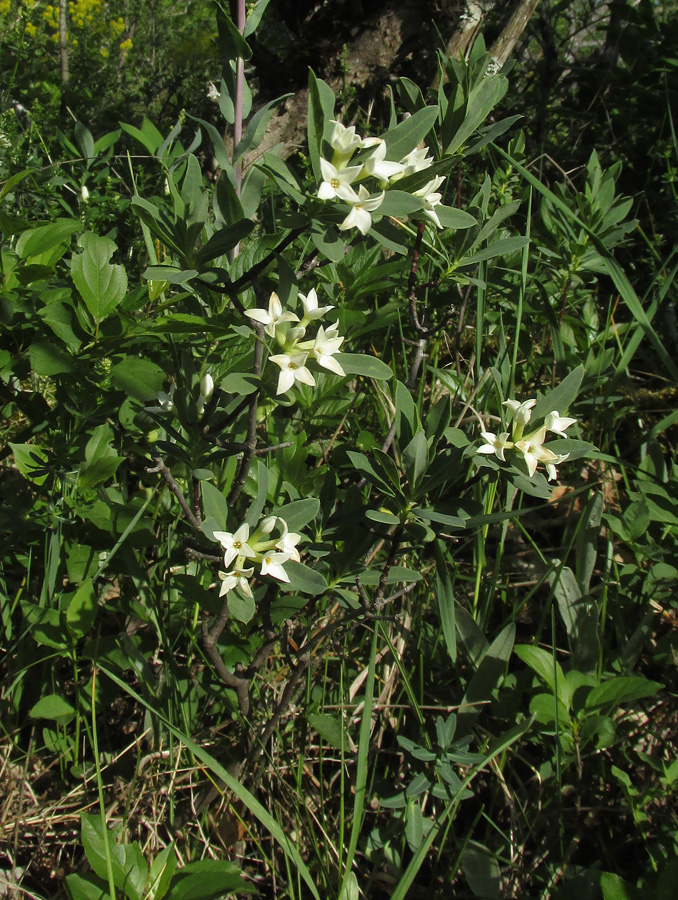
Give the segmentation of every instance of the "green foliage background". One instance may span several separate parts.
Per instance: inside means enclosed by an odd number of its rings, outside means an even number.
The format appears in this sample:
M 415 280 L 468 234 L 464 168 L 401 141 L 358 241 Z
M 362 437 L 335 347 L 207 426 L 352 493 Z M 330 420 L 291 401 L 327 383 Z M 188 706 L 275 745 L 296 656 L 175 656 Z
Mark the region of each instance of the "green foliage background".
M 292 39 L 314 23 L 321 52 L 350 35 L 352 7 L 340 4 L 345 21 L 328 37 L 316 7 L 252 4 L 243 40 L 233 11 L 197 4 L 76 2 L 70 6 L 69 81 L 59 79 L 56 11 L 44 3 L 1 3 L 0 224 L 2 235 L 0 326 L 2 617 L 3 879 L 33 896 L 187 898 L 255 892 L 274 897 L 509 897 L 670 898 L 676 874 L 676 613 L 677 551 L 675 167 L 676 21 L 673 3 L 541 3 L 511 62 L 497 72 L 479 38 L 464 63 L 422 51 L 418 80 L 407 63 L 374 103 L 310 73 L 307 144 L 292 156 L 271 151 L 250 162 L 278 105 L 267 93 L 272 69 L 279 72 L 276 95 L 290 88 L 312 52 Z M 395 161 L 426 141 L 434 166 L 391 185 L 366 234 L 340 230 L 347 208 L 316 199 L 335 115 L 367 135 L 383 135 Z M 338 320 L 344 377 L 314 367 L 316 385 L 277 395 L 276 342 L 242 312 L 267 309 L 272 291 L 298 315 L 312 287 Z M 289 561 L 289 584 L 259 577 L 252 598 L 236 589 L 220 600 L 218 531 L 229 532 L 276 515 L 301 537 L 302 562 Z M 578 422 L 548 447 L 563 455 L 555 486 L 513 454 L 477 453 L 486 433 L 512 432 L 507 400 L 535 398 L 533 424 L 555 410 Z M 238 62 L 242 58 L 252 100 L 240 145 L 233 140 Z M 419 191 L 434 172 L 444 175 L 439 231 L 426 217 Z M 502 20 L 499 7 L 488 17 L 487 38 Z M 222 90 L 219 103 L 207 99 L 208 80 Z

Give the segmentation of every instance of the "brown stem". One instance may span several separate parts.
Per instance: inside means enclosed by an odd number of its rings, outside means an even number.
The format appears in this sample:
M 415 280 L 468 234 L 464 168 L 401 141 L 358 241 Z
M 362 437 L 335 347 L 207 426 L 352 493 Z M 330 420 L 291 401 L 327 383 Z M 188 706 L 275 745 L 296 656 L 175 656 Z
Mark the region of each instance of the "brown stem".
M 401 543 L 404 531 L 403 525 L 399 524 L 395 529 L 391 539 L 391 546 L 388 557 L 383 567 L 373 604 L 376 609 L 381 609 L 384 604 L 384 597 L 387 579 L 394 562 Z
M 197 531 L 201 531 L 201 527 L 200 522 L 190 507 L 179 486 L 172 475 L 169 469 L 159 455 L 153 454 L 151 458 L 155 464 L 156 468 L 162 475 L 173 494 L 174 494 L 192 527 Z
M 226 686 L 234 690 L 237 696 L 240 711 L 243 717 L 247 716 L 250 708 L 249 687 L 249 679 L 236 676 L 227 669 L 219 652 L 217 644 L 219 637 L 223 631 L 230 616 L 226 597 L 224 599 L 222 608 L 211 628 L 209 628 L 207 618 L 203 618 L 202 629 L 203 646 L 215 670 Z
M 239 497 L 246 481 L 256 450 L 256 438 L 258 407 L 259 389 L 251 395 L 249 402 L 248 427 L 245 443 L 246 447 L 242 457 L 232 486 L 227 499 L 228 505 L 233 506 Z M 261 375 L 263 364 L 263 326 L 258 323 L 254 323 L 257 333 L 257 338 L 254 351 L 253 374 L 257 376 Z

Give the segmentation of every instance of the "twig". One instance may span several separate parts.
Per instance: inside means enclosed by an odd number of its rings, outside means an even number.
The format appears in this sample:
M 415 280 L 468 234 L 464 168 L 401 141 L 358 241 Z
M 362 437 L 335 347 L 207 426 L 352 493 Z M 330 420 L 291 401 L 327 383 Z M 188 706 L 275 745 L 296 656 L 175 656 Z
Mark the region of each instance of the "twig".
M 189 522 L 195 530 L 201 531 L 201 526 L 193 511 L 190 507 L 179 486 L 172 475 L 169 469 L 159 455 L 153 454 L 151 457 L 156 467 L 155 471 L 160 472 L 165 480 L 170 489 L 177 499 Z
M 388 557 L 383 567 L 378 586 L 373 602 L 373 606 L 379 610 L 385 605 L 384 597 L 386 584 L 389 572 L 395 560 L 396 555 L 401 544 L 404 531 L 404 526 L 400 524 L 396 526 L 391 539 L 391 546 Z
M 202 621 L 202 635 L 204 648 L 211 661 L 214 668 L 224 683 L 236 692 L 240 711 L 243 717 L 247 716 L 250 708 L 249 687 L 249 679 L 239 677 L 228 670 L 224 663 L 217 646 L 218 639 L 223 631 L 230 616 L 229 606 L 225 597 L 222 608 L 211 628 L 208 627 L 207 616 Z

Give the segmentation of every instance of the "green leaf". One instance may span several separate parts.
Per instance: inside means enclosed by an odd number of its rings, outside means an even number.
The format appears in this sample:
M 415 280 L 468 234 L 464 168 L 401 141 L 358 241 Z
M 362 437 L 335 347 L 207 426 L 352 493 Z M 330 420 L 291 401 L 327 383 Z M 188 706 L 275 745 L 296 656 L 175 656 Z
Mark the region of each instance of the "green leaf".
M 164 900 L 217 900 L 232 893 L 258 894 L 257 889 L 250 883 L 244 880 L 240 871 L 233 863 L 223 860 L 206 859 L 186 865 L 177 871 L 171 883 L 169 891 Z
M 202 480 L 200 485 L 203 503 L 203 509 L 205 518 L 212 518 L 216 523 L 216 530 L 227 530 L 228 507 L 226 498 L 222 491 L 206 480 Z
M 275 110 L 276 106 L 292 95 L 288 93 L 274 100 L 268 102 L 265 106 L 258 110 L 248 123 L 245 133 L 233 152 L 233 164 L 247 153 L 256 148 L 261 144 L 269 122 Z
M 287 523 L 288 527 L 291 532 L 297 532 L 302 530 L 307 525 L 316 518 L 320 509 L 320 500 L 313 498 L 306 498 L 308 499 L 294 501 L 272 510 L 272 514 L 279 516 Z
M 415 852 L 422 842 L 424 838 L 424 824 L 423 826 L 424 817 L 421 808 L 417 802 L 410 802 L 408 805 L 405 830 L 405 835 L 411 851 Z
M 433 127 L 438 117 L 438 107 L 426 107 L 413 114 L 383 136 L 387 146 L 386 159 L 399 161 L 409 154 L 426 137 Z
M 38 167 L 31 167 L 23 170 L 15 174 L 3 182 L 0 188 L 0 199 L 4 198 L 16 185 L 33 172 L 38 171 Z
M 75 125 L 74 132 L 75 139 L 78 146 L 83 154 L 84 158 L 89 161 L 95 156 L 94 145 L 94 141 L 91 132 L 78 120 Z
M 165 374 L 159 366 L 149 360 L 133 356 L 126 356 L 111 369 L 111 377 L 114 384 L 117 388 L 124 391 L 130 396 L 143 401 L 155 399 L 163 384 Z
M 385 584 L 408 583 L 419 582 L 423 576 L 419 571 L 400 566 L 392 566 L 389 570 Z M 360 579 L 363 584 L 369 586 L 377 586 L 380 582 L 382 571 L 379 567 L 364 571 L 360 576 Z
M 49 459 L 46 453 L 40 448 L 31 444 L 22 444 L 10 443 L 9 446 L 13 454 L 16 465 L 20 473 L 31 482 L 39 486 L 44 484 L 49 476 L 48 464 Z
M 239 222 L 223 227 L 217 231 L 197 254 L 195 258 L 195 264 L 201 268 L 209 262 L 222 256 L 232 249 L 242 240 L 250 234 L 254 227 L 254 223 L 248 219 L 244 219 Z
M 308 714 L 307 719 L 312 728 L 316 731 L 324 741 L 337 750 L 341 751 L 343 747 L 348 748 L 348 738 L 343 739 L 344 730 L 342 722 L 338 717 L 334 717 L 328 714 Z
M 538 400 L 532 411 L 532 417 L 535 421 L 547 415 L 554 410 L 564 415 L 577 397 L 585 372 L 584 366 L 580 365 L 567 375 L 562 382 L 546 395 Z
M 420 211 L 424 206 L 422 198 L 416 197 L 404 191 L 393 189 L 387 191 L 382 202 L 376 211 L 380 215 L 385 216 L 404 217 Z
M 156 150 L 160 147 L 163 142 L 163 137 L 154 125 L 144 116 L 141 131 L 133 126 L 123 123 L 119 123 L 122 130 L 140 142 L 151 155 L 155 155 Z
M 321 173 L 319 160 L 323 152 L 323 142 L 325 134 L 332 127 L 328 124 L 334 117 L 335 98 L 331 88 L 323 81 L 317 78 L 313 72 L 309 69 L 309 91 L 307 129 L 308 148 L 314 177 L 317 181 L 321 181 Z
M 530 242 L 527 237 L 522 236 L 518 237 L 510 237 L 497 240 L 486 247 L 457 261 L 457 267 L 473 266 L 480 262 L 499 256 L 505 255 L 509 255 L 524 248 Z
M 121 302 L 127 292 L 127 276 L 122 266 L 109 264 L 109 260 L 117 248 L 114 242 L 107 238 L 102 238 L 87 231 L 77 242 L 83 252 L 72 257 L 71 275 L 74 283 L 94 321 L 99 324 Z
M 115 455 L 109 455 L 102 458 L 98 458 L 91 463 L 85 464 L 81 467 L 78 477 L 78 485 L 83 490 L 89 490 L 94 487 L 107 481 L 114 476 L 118 468 L 125 458 Z
M 311 239 L 316 249 L 332 262 L 341 262 L 345 256 L 346 250 L 346 244 L 340 237 L 337 228 L 333 225 L 327 225 L 314 219 L 311 229 Z
M 600 876 L 600 885 L 603 900 L 637 900 L 638 894 L 632 886 L 618 875 L 610 872 L 603 872 Z
M 456 132 L 444 142 L 443 148 L 444 154 L 452 154 L 456 153 L 487 117 L 493 108 L 505 94 L 508 88 L 508 80 L 503 76 L 498 75 L 485 78 L 470 91 L 466 105 L 466 115 Z
M 148 266 L 141 276 L 145 279 L 154 282 L 166 282 L 172 284 L 184 284 L 199 274 L 196 269 L 187 269 L 176 266 L 164 265 Z
M 594 688 L 588 695 L 585 704 L 588 709 L 608 706 L 614 709 L 621 704 L 651 696 L 664 689 L 663 685 L 640 676 L 619 676 L 606 681 L 598 687 Z
M 100 816 L 82 813 L 81 818 L 81 838 L 88 860 L 98 877 L 108 880 L 107 852 L 106 848 L 108 844 L 114 884 L 130 900 L 142 900 L 148 876 L 148 868 L 140 848 L 135 844 L 125 845 L 117 842 L 115 831 L 105 831 Z
M 500 884 L 501 872 L 496 856 L 483 846 L 475 843 L 469 843 L 462 854 L 461 863 L 464 874 L 474 895 L 485 900 L 498 900 L 500 893 Z
M 257 1 L 251 6 L 247 15 L 245 26 L 243 33 L 243 38 L 248 38 L 255 31 L 259 24 L 268 5 L 269 0 L 255 0 Z
M 91 578 L 87 578 L 78 588 L 70 602 L 66 611 L 66 621 L 69 629 L 74 638 L 79 639 L 89 632 L 98 612 L 98 600 Z
M 477 220 L 470 214 L 463 210 L 458 209 L 440 204 L 435 207 L 435 211 L 442 226 L 446 229 L 454 229 L 458 230 L 470 228 L 477 224 Z
M 224 52 L 226 59 L 232 60 L 238 58 L 248 61 L 252 55 L 252 51 L 230 16 L 228 11 L 219 2 L 218 5 L 220 11 L 219 22 L 220 30 L 219 34 L 222 52 Z
M 405 473 L 411 488 L 415 489 L 427 471 L 428 463 L 428 442 L 427 442 L 425 433 L 422 429 L 416 432 L 412 439 L 402 451 L 402 462 L 405 469 Z
M 232 394 L 238 394 L 244 396 L 250 395 L 260 388 L 260 377 L 247 373 L 231 372 L 222 380 L 219 386 L 224 392 Z
M 485 652 L 476 671 L 470 680 L 462 701 L 462 707 L 468 704 L 474 704 L 468 709 L 462 709 L 458 716 L 458 729 L 460 737 L 468 734 L 477 717 L 481 714 L 484 703 L 491 699 L 493 693 L 499 685 L 506 671 L 508 660 L 512 652 L 515 638 L 515 625 L 509 624 L 500 633 Z
M 376 380 L 387 380 L 391 378 L 393 374 L 390 366 L 389 366 L 381 360 L 373 356 L 366 354 L 337 353 L 334 357 L 341 365 L 347 375 L 358 375 L 375 379 Z
M 108 882 L 91 873 L 82 875 L 75 873 L 71 873 L 65 877 L 65 882 L 68 893 L 71 900 L 111 900 L 108 890 Z
M 46 719 L 54 721 L 62 725 L 68 724 L 75 716 L 75 710 L 71 704 L 59 695 L 51 694 L 40 699 L 29 711 L 29 717 L 36 719 Z
M 162 900 L 165 896 L 177 866 L 178 861 L 175 852 L 174 847 L 171 843 L 156 855 L 151 864 L 148 882 L 148 896 L 149 900 Z
M 456 665 L 457 657 L 455 602 L 450 574 L 450 570 L 443 553 L 443 544 L 436 539 L 434 545 L 436 564 L 436 596 L 444 638 L 447 650 L 453 665 Z
M 253 618 L 256 611 L 255 599 L 235 590 L 233 590 L 228 593 L 227 601 L 229 610 L 234 619 L 245 624 L 249 622 Z
M 77 231 L 82 230 L 82 224 L 79 220 L 69 219 L 58 219 L 54 222 L 23 233 L 18 240 L 16 246 L 16 251 L 20 258 L 25 259 L 43 254 L 56 246 L 65 242 Z
M 324 594 L 328 589 L 328 585 L 324 577 L 320 572 L 294 560 L 290 560 L 285 565 L 285 570 L 290 580 L 289 589 L 314 596 Z
M 572 700 L 572 693 L 570 685 L 566 680 L 561 666 L 554 658 L 552 654 L 541 648 L 528 645 L 517 645 L 514 653 L 535 672 L 547 685 L 551 691 L 564 705 L 566 709 L 570 711 Z
M 32 369 L 38 376 L 50 376 L 72 373 L 76 368 L 72 357 L 61 347 L 48 341 L 31 344 L 28 350 L 28 354 Z

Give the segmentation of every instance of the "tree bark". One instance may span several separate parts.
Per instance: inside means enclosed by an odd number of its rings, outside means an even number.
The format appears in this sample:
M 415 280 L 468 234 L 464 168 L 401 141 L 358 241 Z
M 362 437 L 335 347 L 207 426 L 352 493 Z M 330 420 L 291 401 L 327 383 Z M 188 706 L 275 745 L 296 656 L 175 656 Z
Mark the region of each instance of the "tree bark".
M 392 0 L 378 13 L 367 19 L 357 36 L 346 46 L 345 51 L 327 62 L 323 76 L 335 93 L 345 92 L 347 88 L 370 89 L 374 98 L 379 88 L 392 80 L 398 58 L 403 55 L 403 45 L 422 34 L 421 0 Z M 279 114 L 272 120 L 264 141 L 257 150 L 246 158 L 246 167 L 259 160 L 263 154 L 277 145 L 283 144 L 280 153 L 284 157 L 291 155 L 305 143 L 308 90 L 304 87 L 286 101 Z M 448 55 L 459 58 L 464 56 L 481 29 L 488 8 L 493 5 L 486 0 L 468 0 L 446 49 Z M 501 66 L 507 61 L 540 0 L 521 0 L 490 52 Z
M 500 67 L 505 64 L 522 34 L 540 0 L 521 0 L 521 1 L 497 40 L 493 45 L 490 51 L 492 57 Z

